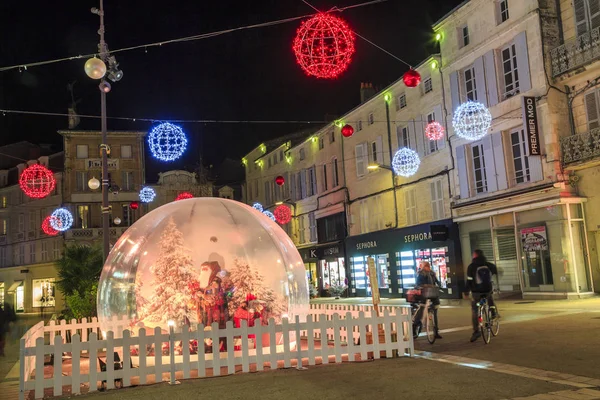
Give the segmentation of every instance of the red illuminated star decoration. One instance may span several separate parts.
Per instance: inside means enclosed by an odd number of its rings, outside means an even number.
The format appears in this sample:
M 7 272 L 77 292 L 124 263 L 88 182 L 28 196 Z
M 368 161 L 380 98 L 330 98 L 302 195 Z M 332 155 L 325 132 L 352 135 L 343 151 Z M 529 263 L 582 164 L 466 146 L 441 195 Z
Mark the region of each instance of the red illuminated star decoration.
M 21 174 L 19 180 L 19 184 L 24 193 L 29 197 L 36 199 L 40 199 L 49 195 L 54 189 L 56 185 L 56 181 L 53 174 L 49 169 L 42 165 L 34 164 L 25 169 Z
M 189 199 L 194 197 L 191 193 L 187 192 L 182 192 L 177 196 L 175 200 L 177 201 L 180 200 Z
M 327 13 L 320 13 L 301 24 L 297 31 L 292 47 L 299 65 L 307 74 L 319 78 L 332 79 L 337 77 L 347 69 L 351 61 L 352 56 L 355 50 L 354 45 L 355 35 L 344 20 Z
M 284 225 L 290 222 L 292 217 L 290 208 L 288 206 L 284 205 L 279 205 L 274 209 L 273 213 L 277 222 L 282 225 Z
M 41 226 L 42 230 L 45 234 L 50 236 L 54 236 L 58 235 L 59 231 L 58 231 L 52 227 L 51 222 L 52 218 L 53 219 L 57 221 L 54 223 L 59 223 L 58 219 L 55 217 L 51 216 L 47 216 L 43 221 Z

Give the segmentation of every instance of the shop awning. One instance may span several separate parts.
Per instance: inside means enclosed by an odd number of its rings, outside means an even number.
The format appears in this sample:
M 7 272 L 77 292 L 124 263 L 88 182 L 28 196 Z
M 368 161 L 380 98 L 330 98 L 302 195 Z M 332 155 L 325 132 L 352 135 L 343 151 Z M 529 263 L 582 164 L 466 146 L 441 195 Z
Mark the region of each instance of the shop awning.
M 23 284 L 23 281 L 16 281 L 9 287 L 8 292 L 13 292 L 17 290 L 15 289 Z

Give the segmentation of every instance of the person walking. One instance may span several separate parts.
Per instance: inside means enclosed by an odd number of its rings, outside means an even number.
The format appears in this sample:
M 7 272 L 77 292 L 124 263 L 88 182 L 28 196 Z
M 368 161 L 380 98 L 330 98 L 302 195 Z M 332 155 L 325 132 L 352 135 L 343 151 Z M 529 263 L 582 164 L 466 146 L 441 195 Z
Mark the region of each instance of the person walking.
M 482 297 L 486 297 L 491 311 L 493 318 L 499 318 L 492 294 L 493 290 L 493 276 L 498 276 L 496 264 L 488 262 L 482 250 L 476 249 L 473 253 L 473 259 L 467 270 L 467 292 L 471 292 L 472 296 L 472 301 L 471 305 L 473 333 L 470 340 L 472 342 L 476 341 L 481 335 L 479 328 L 478 313 L 478 304 Z
M 8 303 L 4 303 L 0 309 L 0 356 L 5 356 L 4 350 L 6 343 L 6 336 L 10 329 L 10 323 L 16 321 L 16 314 L 12 308 Z

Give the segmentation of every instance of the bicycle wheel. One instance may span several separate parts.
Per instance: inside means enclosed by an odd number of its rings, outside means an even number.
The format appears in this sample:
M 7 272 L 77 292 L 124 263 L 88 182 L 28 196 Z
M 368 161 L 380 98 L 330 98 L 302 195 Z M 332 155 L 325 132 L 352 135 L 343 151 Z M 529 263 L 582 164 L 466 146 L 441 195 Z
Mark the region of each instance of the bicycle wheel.
M 426 323 L 426 325 L 427 339 L 430 344 L 434 344 L 436 339 L 436 335 L 435 334 L 436 330 L 435 321 L 433 314 L 433 312 L 428 312 Z
M 482 337 L 485 343 L 489 344 L 491 339 L 492 333 L 491 335 L 490 318 L 489 320 L 490 316 L 489 308 L 487 307 L 482 307 L 480 310 L 482 321 L 480 326 Z
M 497 318 L 493 318 L 491 311 L 488 311 L 489 318 L 490 324 L 490 329 L 493 336 L 497 336 L 499 332 L 499 319 Z

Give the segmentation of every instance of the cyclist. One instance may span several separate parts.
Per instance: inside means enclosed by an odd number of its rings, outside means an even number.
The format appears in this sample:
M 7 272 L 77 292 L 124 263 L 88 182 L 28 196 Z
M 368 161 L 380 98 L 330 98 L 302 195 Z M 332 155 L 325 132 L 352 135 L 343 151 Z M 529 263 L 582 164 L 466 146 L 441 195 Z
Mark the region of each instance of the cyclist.
M 492 277 L 497 274 L 497 266 L 488 262 L 483 254 L 482 250 L 476 249 L 473 253 L 473 259 L 467 270 L 467 291 L 472 293 L 472 319 L 473 333 L 470 340 L 472 342 L 476 341 L 481 335 L 479 328 L 478 313 L 478 303 L 484 295 L 486 296 L 493 318 L 497 318 L 498 316 L 495 304 L 492 296 L 493 288 L 493 282 Z
M 429 261 L 423 261 L 416 280 L 416 287 L 421 288 L 427 286 L 434 286 L 441 287 L 440 283 L 434 271 L 432 271 Z M 433 313 L 435 328 L 435 336 L 438 340 L 443 338 L 439 333 L 438 326 L 438 317 L 437 313 L 440 303 L 439 297 L 430 299 L 433 306 Z M 421 322 L 424 311 L 424 307 L 420 307 L 415 317 L 415 323 L 413 329 L 413 334 L 417 332 L 417 327 Z M 426 299 L 422 300 L 426 302 Z

